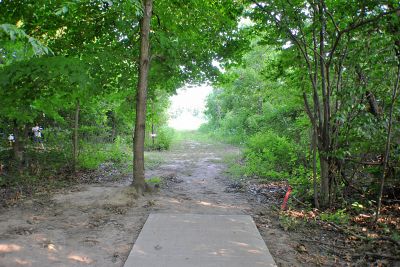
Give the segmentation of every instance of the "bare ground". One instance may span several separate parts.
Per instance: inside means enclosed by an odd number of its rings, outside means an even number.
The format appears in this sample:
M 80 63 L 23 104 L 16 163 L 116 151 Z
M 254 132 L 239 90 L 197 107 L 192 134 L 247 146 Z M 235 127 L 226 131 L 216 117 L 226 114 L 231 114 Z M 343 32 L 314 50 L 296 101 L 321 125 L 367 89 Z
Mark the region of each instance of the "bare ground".
M 162 164 L 147 170 L 147 177 L 161 177 L 163 182 L 161 188 L 156 192 L 139 198 L 135 198 L 135 192 L 129 187 L 130 181 L 128 176 L 115 182 L 104 182 L 96 184 L 82 184 L 66 189 L 46 194 L 37 195 L 14 206 L 2 209 L 0 217 L 0 266 L 123 266 L 131 248 L 150 212 L 167 213 L 223 214 L 247 214 L 252 215 L 271 253 L 279 266 L 308 266 L 316 264 L 303 259 L 296 242 L 280 227 L 276 217 L 267 204 L 260 205 L 249 193 L 239 190 L 232 190 L 231 181 L 225 172 L 226 166 L 223 160 L 223 156 L 239 154 L 238 148 L 221 144 L 184 140 L 176 144 L 169 152 L 150 152 L 149 157 L 156 156 L 162 158 Z

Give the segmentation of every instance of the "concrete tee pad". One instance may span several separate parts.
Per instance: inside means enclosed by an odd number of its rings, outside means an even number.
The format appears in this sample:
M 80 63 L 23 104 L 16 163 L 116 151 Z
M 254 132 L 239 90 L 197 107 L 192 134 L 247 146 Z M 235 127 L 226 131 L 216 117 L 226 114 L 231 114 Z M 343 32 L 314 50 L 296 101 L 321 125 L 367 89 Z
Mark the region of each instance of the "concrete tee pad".
M 247 215 L 209 215 L 187 214 L 150 214 L 124 266 L 125 267 L 235 267 L 252 266 L 250 267 L 264 266 L 276 266 L 276 265 L 253 221 L 251 217 Z

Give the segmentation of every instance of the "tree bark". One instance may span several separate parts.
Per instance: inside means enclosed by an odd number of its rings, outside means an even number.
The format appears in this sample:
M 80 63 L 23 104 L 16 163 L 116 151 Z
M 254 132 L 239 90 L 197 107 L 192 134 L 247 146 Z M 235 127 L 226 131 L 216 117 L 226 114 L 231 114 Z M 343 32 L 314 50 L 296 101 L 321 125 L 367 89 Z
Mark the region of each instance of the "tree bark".
M 74 122 L 73 141 L 73 155 L 72 168 L 74 173 L 76 170 L 77 161 L 78 153 L 78 137 L 79 121 L 80 107 L 80 103 L 79 99 L 77 99 L 76 106 Z
M 19 128 L 16 120 L 14 120 L 13 123 L 13 132 L 14 136 L 13 149 L 14 158 L 16 162 L 16 167 L 21 171 L 23 159 L 23 153 L 22 138 L 23 138 Z
M 380 188 L 378 196 L 377 209 L 375 215 L 375 222 L 376 224 L 379 218 L 382 200 L 382 196 L 384 187 L 385 180 L 390 153 L 391 135 L 392 126 L 393 122 L 393 115 L 394 105 L 396 100 L 397 92 L 399 86 L 400 74 L 400 51 L 398 56 L 399 60 L 396 81 L 392 91 L 391 104 L 389 112 L 389 117 L 387 135 L 385 150 L 385 154 L 383 160 L 383 167 L 380 184 Z
M 373 93 L 367 90 L 365 94 L 369 104 L 370 108 L 370 113 L 374 115 L 376 117 L 380 117 L 381 113 L 381 111 L 380 107 L 379 107 L 375 97 Z
M 330 165 L 328 160 L 329 159 L 322 154 L 319 155 L 320 161 L 321 176 L 320 189 L 320 204 L 322 208 L 326 208 L 329 204 L 329 198 L 330 184 L 329 177 L 330 169 L 329 171 Z
M 312 143 L 313 163 L 312 165 L 313 169 L 313 178 L 314 204 L 315 208 L 319 208 L 318 194 L 317 177 L 317 160 L 316 156 L 317 152 L 317 133 L 315 124 L 313 127 L 312 139 Z
M 153 148 L 154 150 L 155 141 L 154 122 L 155 111 L 154 106 L 154 101 L 152 101 L 152 122 L 151 127 L 152 127 L 151 131 L 151 135 Z
M 143 193 L 146 188 L 144 168 L 144 150 L 145 130 L 146 108 L 146 103 L 148 84 L 148 77 L 150 61 L 150 27 L 152 11 L 152 0 L 143 0 L 144 12 L 140 24 L 140 50 L 138 75 L 139 79 L 138 80 L 136 100 L 136 117 L 134 135 L 134 169 L 133 171 L 134 175 L 132 184 L 136 189 L 139 195 Z
M 330 97 L 328 79 L 329 75 L 328 71 L 330 66 L 326 66 L 325 61 L 325 42 L 326 26 L 325 13 L 326 11 L 325 2 L 321 0 L 318 8 L 319 12 L 319 17 L 321 26 L 320 30 L 319 51 L 320 62 L 319 62 L 322 98 L 323 104 L 323 118 L 322 127 L 320 135 L 321 136 L 320 153 L 323 155 L 320 155 L 321 175 L 321 181 L 320 202 L 321 206 L 325 208 L 329 205 L 330 191 L 330 169 L 329 158 L 324 154 L 328 154 L 330 151 L 331 136 L 330 125 Z

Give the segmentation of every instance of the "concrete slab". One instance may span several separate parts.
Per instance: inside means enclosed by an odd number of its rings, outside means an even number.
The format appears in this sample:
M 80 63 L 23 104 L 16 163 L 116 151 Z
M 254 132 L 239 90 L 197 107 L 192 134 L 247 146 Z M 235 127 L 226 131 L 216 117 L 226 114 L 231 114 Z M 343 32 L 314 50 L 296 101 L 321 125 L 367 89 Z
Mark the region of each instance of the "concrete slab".
M 147 220 L 124 266 L 125 267 L 238 267 L 249 266 L 253 267 L 262 266 L 276 266 L 276 265 L 251 217 L 247 215 L 209 215 L 187 214 L 151 214 Z

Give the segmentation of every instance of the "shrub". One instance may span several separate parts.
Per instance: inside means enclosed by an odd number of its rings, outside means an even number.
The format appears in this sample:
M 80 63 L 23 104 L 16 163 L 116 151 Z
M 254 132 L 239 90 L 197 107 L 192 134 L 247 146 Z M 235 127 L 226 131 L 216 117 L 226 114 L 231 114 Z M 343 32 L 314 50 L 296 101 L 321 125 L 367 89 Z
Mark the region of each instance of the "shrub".
M 321 213 L 320 216 L 321 220 L 325 221 L 332 222 L 339 224 L 347 224 L 350 220 L 350 216 L 346 213 L 346 209 L 340 209 L 335 212 L 332 213 L 328 212 Z
M 297 147 L 286 138 L 282 137 L 271 131 L 260 133 L 258 133 L 252 136 L 246 144 L 246 148 L 244 153 L 246 162 L 245 167 L 247 175 L 254 175 L 275 180 L 286 179 L 288 178 L 297 159 L 296 153 L 295 152 Z
M 174 135 L 175 131 L 172 128 L 168 127 L 162 127 L 158 129 L 157 134 L 157 135 L 154 139 L 154 145 L 151 136 L 147 136 L 146 140 L 145 141 L 145 145 L 146 149 L 151 150 L 168 150 L 173 140 Z
M 284 214 L 280 214 L 279 217 L 279 223 L 282 228 L 286 231 L 295 231 L 299 228 L 300 228 L 304 225 L 304 221 L 301 220 L 293 217 L 289 215 Z
M 152 177 L 146 180 L 147 183 L 154 185 L 160 185 L 162 181 L 163 180 L 159 177 L 157 176 L 153 176 L 155 177 Z
M 78 158 L 78 162 L 80 167 L 86 169 L 95 169 L 102 163 L 109 161 L 116 163 L 120 163 L 124 162 L 127 158 L 131 157 L 131 154 L 126 150 L 127 146 L 124 139 L 118 136 L 113 143 L 104 144 L 104 143 L 97 144 L 82 142 L 81 147 L 80 153 Z

